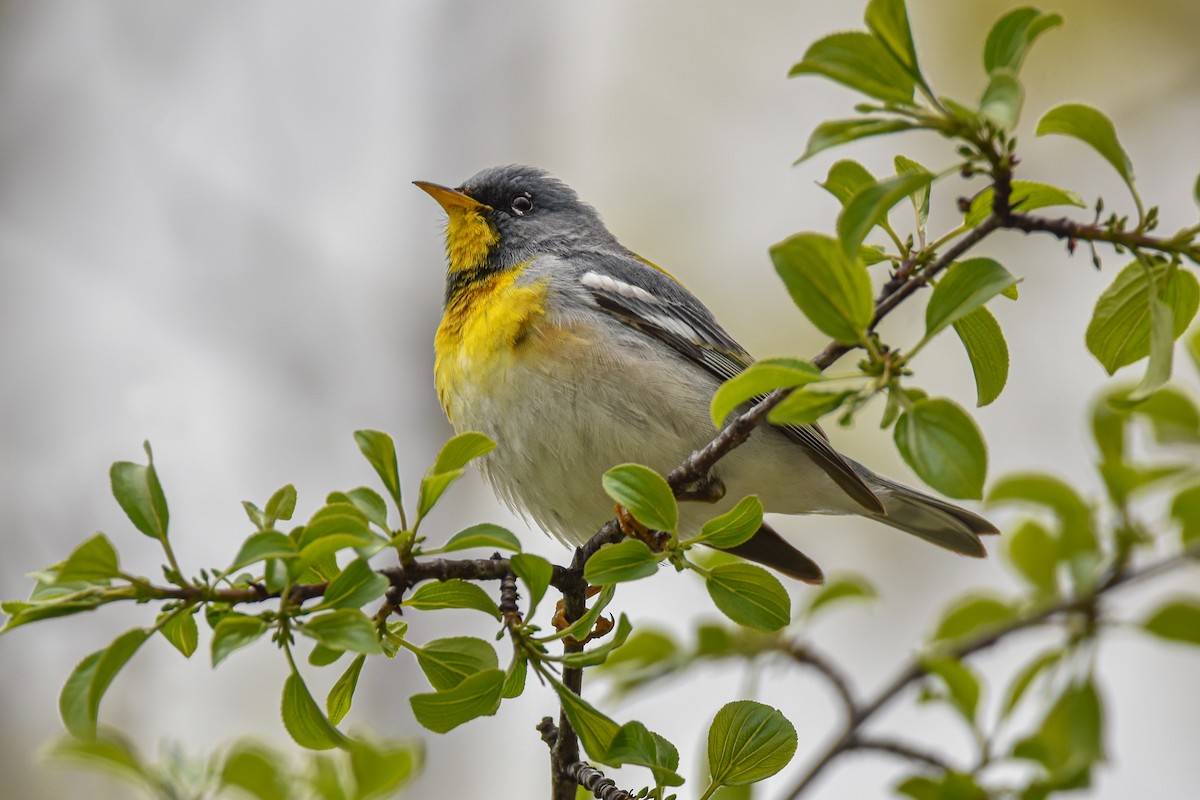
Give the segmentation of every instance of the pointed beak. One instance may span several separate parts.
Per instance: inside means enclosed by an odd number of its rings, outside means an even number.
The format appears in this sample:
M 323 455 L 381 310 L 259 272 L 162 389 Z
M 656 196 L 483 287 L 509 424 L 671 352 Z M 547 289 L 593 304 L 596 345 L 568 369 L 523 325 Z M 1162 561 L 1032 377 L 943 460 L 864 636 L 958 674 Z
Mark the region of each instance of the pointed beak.
M 473 210 L 490 210 L 490 207 L 472 198 L 463 192 L 426 181 L 413 181 L 414 185 L 426 192 L 437 201 L 448 214 Z

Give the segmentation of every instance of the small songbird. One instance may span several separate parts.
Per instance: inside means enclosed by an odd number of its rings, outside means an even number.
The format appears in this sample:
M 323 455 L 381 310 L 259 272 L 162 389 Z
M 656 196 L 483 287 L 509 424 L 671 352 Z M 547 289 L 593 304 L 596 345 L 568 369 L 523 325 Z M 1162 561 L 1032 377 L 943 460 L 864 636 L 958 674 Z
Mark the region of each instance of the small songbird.
M 455 189 L 417 181 L 447 212 L 446 246 L 448 261 L 444 314 L 436 335 L 436 386 L 441 405 L 456 431 L 479 430 L 497 442 L 497 448 L 482 459 L 482 470 L 501 499 L 565 543 L 582 545 L 613 515 L 613 504 L 601 487 L 601 474 L 617 464 L 636 461 L 664 474 L 714 436 L 708 411 L 716 387 L 754 362 L 751 356 L 720 326 L 706 307 L 668 273 L 619 244 L 596 212 L 562 182 L 542 170 L 524 166 L 503 166 L 483 170 Z M 718 504 L 681 503 L 680 530 L 685 535 L 747 494 L 757 494 L 768 512 L 788 514 L 855 514 L 868 517 L 965 556 L 986 556 L 979 534 L 997 533 L 995 526 L 976 514 L 897 483 L 838 453 L 819 426 L 763 426 L 710 471 L 728 490 Z M 766 525 L 733 552 L 805 582 L 821 582 L 821 569 Z

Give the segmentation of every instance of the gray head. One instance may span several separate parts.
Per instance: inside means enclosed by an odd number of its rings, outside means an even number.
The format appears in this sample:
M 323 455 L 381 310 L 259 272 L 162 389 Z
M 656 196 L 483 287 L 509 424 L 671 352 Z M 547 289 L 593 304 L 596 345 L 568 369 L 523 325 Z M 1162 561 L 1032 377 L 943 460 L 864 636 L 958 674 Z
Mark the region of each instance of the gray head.
M 484 169 L 453 190 L 420 181 L 416 184 L 432 195 L 448 213 L 447 244 L 450 274 L 502 270 L 541 255 L 620 247 L 594 209 L 582 201 L 570 187 L 541 169 L 517 164 Z

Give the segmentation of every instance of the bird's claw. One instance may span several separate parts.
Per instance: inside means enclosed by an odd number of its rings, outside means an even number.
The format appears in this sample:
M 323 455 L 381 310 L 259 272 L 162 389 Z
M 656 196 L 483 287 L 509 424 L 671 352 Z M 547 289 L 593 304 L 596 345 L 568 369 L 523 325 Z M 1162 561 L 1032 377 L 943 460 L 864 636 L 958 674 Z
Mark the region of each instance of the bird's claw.
M 651 530 L 637 521 L 629 511 L 620 503 L 613 505 L 617 521 L 621 530 L 627 537 L 640 540 L 648 546 L 653 552 L 661 552 L 666 549 L 670 541 L 670 536 L 668 532 Z

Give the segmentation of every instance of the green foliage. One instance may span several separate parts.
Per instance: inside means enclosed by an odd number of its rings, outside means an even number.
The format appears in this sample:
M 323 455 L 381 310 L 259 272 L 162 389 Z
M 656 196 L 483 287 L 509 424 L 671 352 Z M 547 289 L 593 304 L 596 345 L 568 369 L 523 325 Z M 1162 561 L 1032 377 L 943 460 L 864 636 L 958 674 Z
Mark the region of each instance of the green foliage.
M 752 701 L 738 701 L 724 706 L 715 717 L 708 734 L 708 760 L 711 779 L 710 787 L 704 796 L 708 797 L 716 786 L 737 785 L 758 782 L 778 773 L 790 762 L 797 748 L 797 736 L 795 728 L 777 709 Z
M 822 380 L 824 375 L 808 361 L 785 359 L 765 359 L 754 363 L 738 375 L 723 384 L 714 394 L 710 404 L 710 412 L 714 427 L 719 428 L 730 413 L 744 404 L 777 389 L 793 388 Z
M 732 509 L 706 522 L 702 527 L 699 535 L 690 541 L 702 541 L 710 546 L 722 549 L 733 548 L 747 541 L 762 527 L 764 510 L 761 502 L 756 495 L 750 495 L 739 501 Z
M 709 571 L 705 581 L 707 590 L 717 608 L 734 622 L 754 629 L 768 631 L 778 630 L 788 624 L 790 617 L 790 602 L 786 591 L 780 581 L 767 571 L 755 565 L 738 563 L 720 565 Z
M 637 521 L 649 529 L 674 533 L 678 525 L 678 509 L 674 494 L 664 478 L 649 468 L 635 464 L 624 464 L 612 468 L 603 475 L 602 484 L 605 491 L 614 501 L 624 506 Z
M 873 314 L 870 281 L 865 268 L 848 257 L 837 240 L 818 234 L 798 234 L 771 248 L 771 256 L 777 271 L 798 307 L 818 329 L 840 342 L 852 344 L 861 341 Z
M 634 539 L 628 539 L 601 547 L 588 561 L 585 567 L 584 578 L 592 585 L 606 585 L 636 580 L 654 575 L 657 571 L 661 555 L 654 553 L 644 542 Z
M 982 497 L 987 467 L 987 455 L 982 435 L 970 416 L 952 401 L 942 398 L 920 399 L 899 416 L 893 433 L 897 448 L 907 464 L 927 483 L 950 497 L 975 499 Z
M 1127 265 L 1100 297 L 1088 327 L 1086 341 L 1089 350 L 1111 375 L 1121 367 L 1144 358 L 1151 353 L 1153 336 L 1153 314 L 1162 315 L 1160 304 L 1151 305 L 1152 300 L 1158 300 L 1170 309 L 1169 326 L 1166 332 L 1172 342 L 1184 333 L 1200 305 L 1200 282 L 1190 273 L 1175 268 L 1166 261 L 1158 259 L 1148 269 L 1136 260 Z

